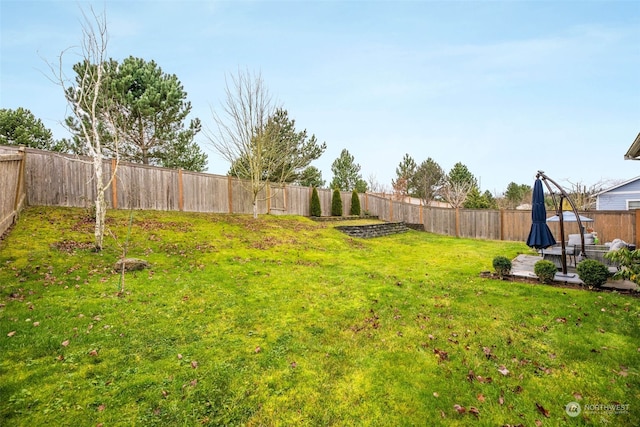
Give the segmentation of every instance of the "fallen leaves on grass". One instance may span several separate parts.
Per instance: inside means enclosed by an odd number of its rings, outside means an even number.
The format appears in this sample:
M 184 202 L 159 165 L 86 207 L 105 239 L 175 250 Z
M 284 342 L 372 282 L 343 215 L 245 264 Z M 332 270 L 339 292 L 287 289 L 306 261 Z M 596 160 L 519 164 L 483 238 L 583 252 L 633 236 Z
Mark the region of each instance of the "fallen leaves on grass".
M 355 325 L 351 327 L 351 330 L 357 333 L 364 330 L 376 329 L 380 328 L 379 315 L 372 309 L 369 310 L 370 316 L 364 319 L 361 325 Z
M 479 411 L 476 407 L 471 406 L 468 410 L 463 406 L 458 404 L 456 404 L 453 406 L 456 411 L 459 414 L 463 414 L 467 412 L 470 414 L 474 415 L 475 417 L 479 417 L 480 412 Z
M 67 347 L 70 343 L 70 341 L 68 340 L 66 340 L 61 343 L 61 344 L 63 347 Z
M 486 378 L 479 375 L 476 375 L 473 370 L 469 370 L 467 377 L 466 377 L 468 381 L 472 382 L 475 380 L 481 383 L 492 383 L 493 379 L 490 377 L 486 377 Z
M 487 347 L 483 347 L 483 352 L 485 355 L 487 359 L 495 359 L 496 357 L 492 352 L 491 348 Z
M 440 363 L 440 362 L 448 360 L 448 354 L 446 351 L 435 348 L 434 350 L 434 354 L 436 354 L 438 358 L 438 362 Z
M 507 376 L 509 374 L 509 370 L 503 365 L 500 365 L 499 369 L 498 367 L 498 370 L 502 375 Z
M 626 377 L 628 376 L 628 367 L 620 365 L 620 371 L 616 372 L 617 374 L 621 376 Z
M 548 410 L 543 407 L 543 406 L 536 402 L 535 404 L 537 409 L 541 414 L 547 418 L 551 417 L 550 416 L 550 414 Z
M 454 408 L 459 414 L 462 414 L 466 412 L 466 408 L 458 404 L 456 404 L 455 403 Z
M 8 333 L 7 336 L 9 337 L 13 337 L 16 333 L 16 331 L 12 331 Z

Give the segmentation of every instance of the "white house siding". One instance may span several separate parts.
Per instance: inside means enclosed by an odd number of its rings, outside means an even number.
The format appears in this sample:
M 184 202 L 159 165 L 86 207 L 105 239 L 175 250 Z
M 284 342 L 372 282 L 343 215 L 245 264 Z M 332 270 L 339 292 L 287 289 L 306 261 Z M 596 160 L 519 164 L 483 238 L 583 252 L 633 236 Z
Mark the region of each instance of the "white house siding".
M 602 192 L 597 196 L 596 209 L 599 210 L 628 210 L 628 202 L 633 201 L 640 202 L 640 177 L 616 187 Z

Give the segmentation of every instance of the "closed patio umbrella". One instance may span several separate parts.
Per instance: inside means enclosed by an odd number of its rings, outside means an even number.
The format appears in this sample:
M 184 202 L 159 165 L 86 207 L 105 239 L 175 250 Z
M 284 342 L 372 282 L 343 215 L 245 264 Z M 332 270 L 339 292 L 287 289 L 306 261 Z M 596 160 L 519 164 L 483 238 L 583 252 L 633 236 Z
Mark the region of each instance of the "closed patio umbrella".
M 546 222 L 546 210 L 544 200 L 544 193 L 542 183 L 540 179 L 536 179 L 534 186 L 532 200 L 532 226 L 526 243 L 530 247 L 538 249 L 543 249 L 555 244 L 556 242 Z

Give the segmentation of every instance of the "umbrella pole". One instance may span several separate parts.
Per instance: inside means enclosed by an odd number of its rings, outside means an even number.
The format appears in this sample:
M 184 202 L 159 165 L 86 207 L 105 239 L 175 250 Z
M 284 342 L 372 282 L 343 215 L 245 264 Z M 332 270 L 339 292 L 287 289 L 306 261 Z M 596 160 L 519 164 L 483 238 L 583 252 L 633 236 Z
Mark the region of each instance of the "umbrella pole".
M 566 247 L 564 237 L 564 225 L 562 209 L 564 196 L 562 194 L 560 197 L 560 207 L 558 211 L 560 222 L 560 229 L 561 249 L 561 253 L 562 273 L 565 277 L 567 274 Z
M 560 196 L 559 204 L 556 205 L 557 214 L 559 218 L 560 226 L 562 274 L 557 276 L 564 276 L 565 278 L 574 277 L 577 275 L 567 273 L 566 253 L 566 249 L 564 237 L 564 226 L 563 203 L 565 198 L 568 201 L 575 215 L 580 230 L 582 254 L 584 255 L 585 251 L 584 234 L 582 223 L 580 219 L 579 214 L 575 205 L 571 199 L 562 188 L 562 187 L 550 178 L 545 175 L 543 171 L 538 171 L 536 178 L 541 178 L 547 187 L 553 198 L 555 205 L 556 199 L 549 183 L 550 181 L 559 190 Z

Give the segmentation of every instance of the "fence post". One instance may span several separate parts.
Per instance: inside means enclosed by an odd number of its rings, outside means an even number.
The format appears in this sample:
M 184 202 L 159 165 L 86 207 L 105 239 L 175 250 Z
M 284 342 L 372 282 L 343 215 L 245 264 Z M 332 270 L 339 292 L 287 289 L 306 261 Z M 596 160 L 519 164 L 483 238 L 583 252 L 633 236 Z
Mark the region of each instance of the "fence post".
M 389 217 L 389 222 L 392 222 L 393 220 L 393 201 L 390 197 L 389 202 L 389 213 L 390 219 Z
M 265 189 L 266 193 L 267 213 L 271 214 L 271 186 L 272 185 L 268 184 Z
M 636 245 L 640 244 L 640 209 L 636 209 L 636 241 L 634 242 Z
M 458 237 L 459 237 L 460 232 L 459 215 L 459 208 L 456 207 L 455 210 L 455 236 Z
M 22 146 L 17 150 L 21 156 L 20 164 L 19 169 L 17 186 L 16 187 L 16 191 L 14 203 L 14 210 L 17 214 L 19 207 L 21 200 L 21 195 L 27 191 L 24 187 L 25 161 L 26 163 L 26 151 L 24 146 Z
M 284 207 L 283 205 L 284 213 L 288 213 L 287 196 L 287 186 L 285 185 L 284 184 L 282 189 L 283 191 L 283 201 Z
M 499 240 L 504 240 L 504 210 L 502 207 L 499 212 L 500 212 L 499 219 Z
M 232 203 L 233 205 L 232 188 L 232 179 L 231 175 L 227 175 L 228 181 L 228 211 L 229 213 L 233 213 L 233 208 Z
M 184 207 L 184 203 L 183 184 L 183 169 L 179 167 L 178 172 L 178 199 L 179 211 L 183 211 Z
M 118 207 L 117 194 L 117 174 L 113 172 L 116 171 L 117 166 L 117 162 L 115 158 L 114 157 L 111 161 L 111 172 L 112 178 L 111 187 L 112 205 L 113 209 L 117 209 Z

